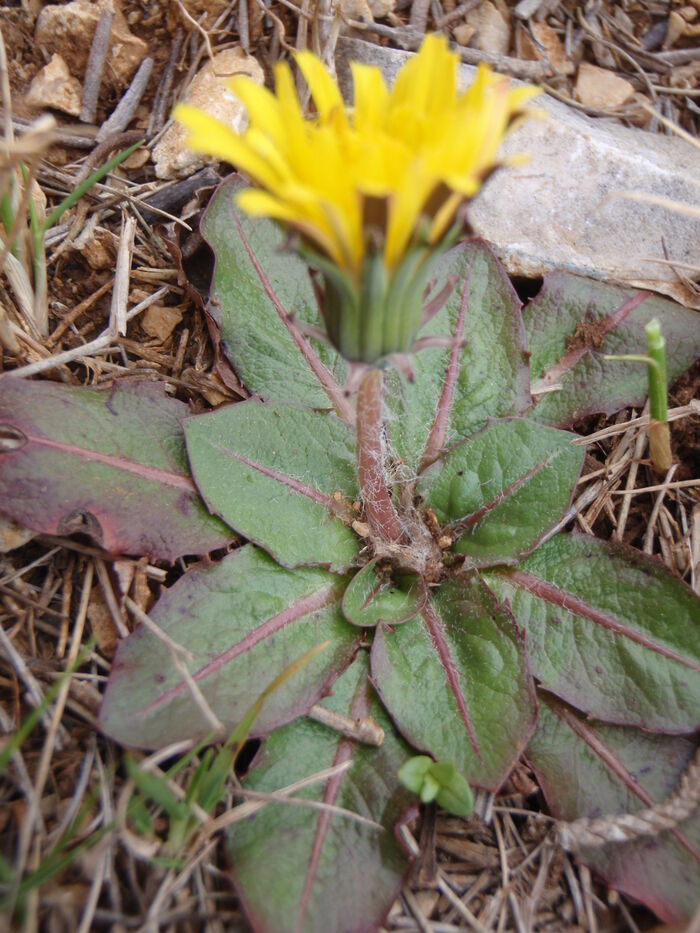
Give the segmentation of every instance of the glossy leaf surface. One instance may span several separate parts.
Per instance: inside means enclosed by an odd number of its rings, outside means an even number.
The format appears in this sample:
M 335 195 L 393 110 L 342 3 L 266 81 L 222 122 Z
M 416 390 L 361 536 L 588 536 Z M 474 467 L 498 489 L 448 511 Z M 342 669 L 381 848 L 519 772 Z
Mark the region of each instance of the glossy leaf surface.
M 487 572 L 485 579 L 501 600 L 507 600 L 519 625 L 524 629 L 533 672 L 543 685 L 581 710 L 606 721 L 639 726 L 645 729 L 679 733 L 692 731 L 700 725 L 700 603 L 691 590 L 659 564 L 630 548 L 609 544 L 588 536 L 561 535 L 554 537 L 514 569 Z
M 328 378 L 335 387 L 345 382 L 346 364 L 333 349 L 314 339 L 302 342 L 288 315 L 301 324 L 324 329 L 307 266 L 285 243 L 285 235 L 278 225 L 268 219 L 248 217 L 235 206 L 235 195 L 246 186 L 240 177 L 234 176 L 222 184 L 213 197 L 201 226 L 202 234 L 215 252 L 216 262 L 208 312 L 221 330 L 223 350 L 247 389 L 265 399 L 283 399 L 315 407 L 328 407 L 332 404 L 322 382 Z
M 452 275 L 456 284 L 443 307 L 420 332 L 420 337 L 437 337 L 453 342 L 453 346 L 423 349 L 411 358 L 412 382 L 393 368 L 388 371 L 386 381 L 386 403 L 389 409 L 388 426 L 391 445 L 395 455 L 405 461 L 405 468 L 412 473 L 419 469 L 429 447 L 433 459 L 441 450 L 465 438 L 485 424 L 487 419 L 522 413 L 529 405 L 529 382 L 524 333 L 518 298 L 498 261 L 483 243 L 475 242 L 455 247 L 439 261 L 431 297 L 440 293 Z
M 109 553 L 147 555 L 152 559 L 174 560 L 184 554 L 202 554 L 227 545 L 234 536 L 231 530 L 207 512 L 190 475 L 180 421 L 190 412 L 186 405 L 166 395 L 161 386 L 146 382 L 118 384 L 109 392 L 6 377 L 0 380 L 0 511 L 32 530 L 51 535 L 87 534 Z
M 196 483 L 209 508 L 245 537 L 265 548 L 285 566 L 305 564 L 327 565 L 332 569 L 347 569 L 358 551 L 357 537 L 349 526 L 352 519 L 351 506 L 358 493 L 355 466 L 354 436 L 350 428 L 333 415 L 283 403 L 262 403 L 252 400 L 188 419 L 184 424 L 188 452 Z
M 558 819 L 569 821 L 583 817 L 600 818 L 605 816 L 632 813 L 667 800 L 675 791 L 696 750 L 695 742 L 685 738 L 645 734 L 641 730 L 605 725 L 585 720 L 564 704 L 543 694 L 537 728 L 526 753 L 542 787 L 551 813 Z M 700 901 L 700 810 L 675 830 L 596 848 L 584 848 L 578 852 L 578 859 L 601 875 L 609 884 L 643 903 L 667 923 L 685 923 L 692 917 Z
M 557 522 L 568 507 L 583 461 L 584 449 L 571 444 L 576 435 L 537 425 L 522 419 L 507 419 L 494 422 L 456 447 L 421 475 L 417 489 L 427 505 L 433 508 L 441 524 L 446 525 L 455 542 L 452 549 L 467 556 L 470 564 L 483 566 L 512 561 L 532 549 L 548 530 Z
M 490 592 L 473 576 L 443 584 L 431 597 L 421 616 L 393 630 L 383 625 L 378 627 L 372 647 L 371 662 L 373 682 L 402 734 L 417 749 L 432 754 L 436 759 L 451 761 L 471 784 L 494 790 L 498 788 L 523 750 L 534 727 L 536 707 L 533 684 L 520 637 L 509 613 L 498 608 Z
M 397 894 L 408 864 L 392 830 L 412 798 L 398 783 L 397 772 L 410 753 L 396 733 L 368 684 L 366 660 L 361 656 L 334 686 L 333 696 L 321 701 L 329 710 L 354 719 L 372 715 L 385 730 L 385 740 L 380 748 L 359 744 L 309 720 L 300 720 L 274 733 L 266 742 L 244 786 L 257 791 L 272 792 L 334 765 L 351 762 L 346 772 L 297 792 L 296 796 L 349 810 L 349 815 L 278 803 L 269 804 L 248 821 L 233 826 L 228 842 L 234 881 L 253 928 L 266 933 L 286 933 L 291 929 L 306 933 L 342 933 L 378 928 Z M 371 826 L 352 820 L 353 813 L 381 825 Z
M 343 619 L 340 609 L 344 580 L 321 569 L 284 570 L 263 552 L 249 545 L 237 550 L 215 565 L 194 567 L 162 595 L 149 617 L 171 643 L 167 643 L 143 625 L 118 646 L 100 716 L 101 726 L 108 735 L 127 746 L 158 748 L 181 739 L 202 738 L 213 729 L 176 662 L 184 663 L 207 705 L 230 732 L 267 685 L 293 661 L 328 639 L 332 644 L 268 698 L 252 732 L 257 736 L 308 711 L 349 664 L 359 644 L 359 633 Z
M 583 278 L 564 272 L 555 272 L 548 275 L 539 294 L 523 311 L 528 343 L 533 392 L 560 383 L 561 390 L 535 396 L 534 418 L 542 423 L 567 426 L 593 412 L 612 413 L 625 406 L 643 404 L 648 392 L 646 366 L 637 362 L 605 360 L 604 355 L 646 354 L 645 326 L 654 316 L 660 320 L 666 344 L 668 378 L 672 379 L 682 374 L 700 354 L 700 330 L 697 313 L 664 298 Z

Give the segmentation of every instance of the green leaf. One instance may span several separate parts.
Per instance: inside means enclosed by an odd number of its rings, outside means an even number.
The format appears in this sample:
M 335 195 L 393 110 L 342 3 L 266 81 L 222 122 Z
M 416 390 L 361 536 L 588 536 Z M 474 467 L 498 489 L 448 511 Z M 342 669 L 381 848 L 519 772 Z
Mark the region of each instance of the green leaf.
M 402 784 L 414 793 L 420 796 L 422 802 L 427 803 L 433 800 L 441 807 L 456 816 L 467 818 L 472 814 L 474 804 L 473 795 L 468 783 L 451 762 L 435 762 L 427 756 L 415 756 L 407 761 L 399 770 L 398 777 Z
M 639 730 L 590 722 L 560 702 L 543 694 L 537 728 L 526 753 L 542 787 L 550 810 L 556 818 L 567 821 L 585 817 L 595 818 L 632 813 L 666 801 L 676 790 L 696 751 L 696 743 L 690 739 L 647 734 Z M 614 887 L 646 905 L 664 922 L 685 924 L 693 916 L 700 902 L 700 810 L 675 829 L 651 836 L 640 836 L 635 840 L 580 849 L 577 857 Z
M 234 538 L 230 530 L 206 511 L 190 475 L 180 422 L 189 412 L 187 405 L 166 396 L 162 386 L 147 382 L 116 384 L 111 391 L 98 391 L 7 377 L 0 380 L 0 511 L 34 531 L 53 535 L 87 534 L 111 554 L 134 554 L 172 561 L 185 554 L 202 554 L 225 546 Z
M 522 419 L 506 419 L 494 422 L 452 450 L 423 474 L 418 483 L 418 492 L 455 539 L 454 550 L 468 556 L 467 565 L 484 566 L 513 561 L 534 548 L 561 517 L 568 507 L 584 458 L 584 449 L 571 443 L 576 437 L 569 433 L 543 427 Z
M 561 535 L 554 537 L 513 570 L 495 570 L 484 575 L 486 582 L 501 600 L 507 600 L 519 625 L 523 628 L 534 674 L 548 689 L 585 712 L 606 721 L 673 733 L 695 730 L 700 723 L 700 602 L 690 589 L 657 562 L 632 549 L 586 536 Z
M 492 595 L 475 575 L 448 582 L 432 595 L 421 617 L 392 630 L 383 624 L 377 628 L 371 655 L 373 682 L 401 733 L 417 749 L 429 753 L 439 760 L 452 761 L 471 784 L 496 791 L 522 752 L 533 729 L 537 709 L 533 685 L 521 639 L 509 613 L 496 605 Z
M 291 572 L 281 568 L 262 552 L 246 545 L 215 565 L 201 565 L 191 570 L 163 594 L 149 616 L 169 642 L 142 625 L 118 645 L 100 716 L 103 731 L 126 746 L 156 748 L 184 739 L 198 739 L 211 733 L 213 726 L 176 663 L 173 645 L 180 645 L 179 663 L 185 665 L 205 701 L 229 733 L 249 711 L 252 702 L 292 661 L 328 639 L 332 643 L 297 674 L 277 689 L 267 700 L 250 733 L 261 735 L 305 712 L 321 698 L 354 657 L 361 634 L 346 623 L 339 608 L 345 581 L 325 570 L 304 568 Z
M 322 329 L 323 325 L 306 263 L 285 245 L 285 235 L 278 225 L 268 219 L 248 217 L 235 206 L 235 195 L 246 186 L 240 177 L 234 176 L 220 186 L 209 205 L 201 226 L 202 233 L 216 255 L 216 264 L 208 312 L 220 329 L 224 351 L 246 388 L 265 399 L 283 399 L 315 407 L 331 407 L 333 401 L 327 390 L 338 391 L 345 382 L 347 364 L 333 349 L 314 339 L 302 340 L 293 322 Z
M 345 618 L 354 625 L 363 626 L 375 626 L 381 622 L 396 625 L 415 617 L 422 609 L 426 600 L 426 593 L 418 578 L 412 575 L 401 576 L 396 579 L 377 572 L 378 559 L 376 558 L 367 564 L 357 573 L 348 586 L 343 597 L 342 607 Z
M 637 363 L 606 360 L 605 355 L 639 354 L 646 351 L 645 325 L 656 316 L 661 321 L 667 345 L 668 378 L 673 379 L 685 372 L 700 354 L 700 331 L 697 313 L 668 300 L 645 293 L 581 278 L 566 272 L 555 272 L 548 275 L 538 296 L 524 309 L 523 316 L 527 333 L 533 393 L 560 383 L 561 390 L 535 395 L 534 418 L 542 423 L 567 426 L 591 413 L 600 412 L 610 414 L 625 406 L 643 404 L 648 392 L 646 369 Z
M 421 338 L 431 336 L 455 341 L 455 346 L 423 349 L 412 358 L 413 379 L 409 380 L 395 369 L 389 369 L 386 375 L 386 402 L 389 412 L 389 438 L 395 455 L 404 461 L 406 470 L 414 474 L 423 462 L 428 445 L 432 451 L 432 459 L 444 448 L 466 438 L 486 423 L 487 418 L 521 414 L 530 404 L 528 371 L 520 303 L 504 270 L 486 245 L 478 241 L 455 247 L 440 260 L 436 272 L 436 283 L 431 295 L 438 294 L 452 275 L 457 282 L 444 306 L 420 333 Z
M 274 733 L 266 742 L 244 787 L 270 793 L 331 766 L 351 762 L 345 772 L 297 792 L 297 797 L 352 811 L 344 814 L 272 802 L 246 822 L 236 824 L 230 831 L 228 845 L 234 882 L 252 927 L 266 933 L 344 933 L 349 930 L 374 930 L 381 924 L 398 892 L 408 864 L 392 830 L 411 800 L 399 784 L 396 773 L 409 752 L 373 695 L 368 681 L 366 660 L 362 655 L 335 684 L 333 696 L 321 702 L 330 710 L 354 719 L 372 715 L 386 732 L 381 748 L 358 744 L 310 720 L 300 720 Z M 353 813 L 381 825 L 375 826 L 353 820 Z
M 358 494 L 355 464 L 354 434 L 348 426 L 331 414 L 282 403 L 263 403 L 251 400 L 187 419 L 184 424 L 188 453 L 196 483 L 208 507 L 242 535 L 266 549 L 283 565 L 317 564 L 344 571 L 352 564 L 358 550 L 358 538 L 349 526 L 353 516 L 351 506 Z

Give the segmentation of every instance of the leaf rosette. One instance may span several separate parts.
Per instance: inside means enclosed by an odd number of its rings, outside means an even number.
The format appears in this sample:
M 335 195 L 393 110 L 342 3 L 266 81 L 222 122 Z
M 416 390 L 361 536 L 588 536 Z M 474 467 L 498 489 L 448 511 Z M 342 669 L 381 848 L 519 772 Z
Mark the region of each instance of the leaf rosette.
M 182 420 L 190 467 L 200 497 L 221 522 L 252 542 L 213 567 L 192 568 L 161 599 L 151 614 L 161 629 L 194 655 L 186 666 L 213 712 L 227 726 L 244 714 L 253 691 L 268 684 L 287 663 L 323 639 L 331 645 L 269 701 L 252 732 L 270 738 L 247 780 L 252 789 L 270 790 L 285 779 L 284 755 L 303 763 L 289 777 L 358 755 L 357 769 L 327 781 L 314 800 L 350 810 L 384 827 L 361 831 L 363 867 L 377 872 L 376 896 L 362 922 L 376 927 L 389 906 L 405 863 L 389 843 L 400 806 L 368 812 L 360 799 L 371 772 L 394 802 L 402 796 L 397 767 L 418 751 L 476 787 L 497 791 L 520 756 L 547 747 L 547 765 L 568 773 L 570 750 L 564 741 L 548 747 L 541 719 L 555 700 L 631 736 L 691 734 L 697 727 L 700 707 L 700 619 L 697 598 L 662 566 L 629 548 L 560 532 L 580 475 L 585 447 L 569 432 L 531 416 L 525 331 L 517 298 L 496 260 L 483 243 L 460 244 L 442 258 L 433 289 L 438 292 L 449 278 L 455 286 L 426 329 L 447 340 L 415 356 L 412 381 L 399 369 L 384 369 L 384 477 L 405 538 L 379 554 L 362 501 L 353 408 L 347 403 L 344 368 L 313 335 L 322 321 L 311 289 L 289 290 L 289 255 L 279 251 L 283 236 L 269 221 L 245 219 L 233 202 L 240 185 L 235 179 L 218 190 L 202 229 L 218 257 L 211 308 L 233 367 L 248 376 L 259 398 Z M 320 816 L 277 805 L 274 815 L 230 835 L 234 877 L 247 912 L 263 929 L 285 931 L 287 916 L 300 916 L 300 930 L 334 929 L 341 913 L 322 894 L 341 850 L 361 832 L 347 815 Z M 159 640 L 143 628 L 120 646 L 102 713 L 102 725 L 123 743 L 145 747 L 206 735 L 210 727 Z M 330 691 L 335 712 L 373 708 L 390 744 L 382 757 L 304 717 Z M 689 899 L 675 887 L 662 896 L 656 884 L 646 902 L 662 916 L 687 915 Z M 591 860 L 591 865 L 642 900 L 645 884 L 624 880 L 620 860 Z M 607 320 L 633 296 L 606 290 L 585 311 Z M 691 313 L 663 301 L 676 332 L 698 345 Z M 587 404 L 602 411 L 618 390 L 611 368 Z M 577 303 L 582 283 L 570 278 L 558 284 L 560 304 Z M 640 298 L 615 326 L 640 327 L 647 313 Z M 278 884 L 266 869 L 269 865 L 300 863 L 303 868 Z M 286 368 L 288 396 L 279 400 L 280 382 L 265 369 L 266 358 Z M 432 556 L 417 572 L 410 550 L 416 542 Z M 286 308 L 273 283 L 301 305 Z M 584 353 L 571 366 L 573 377 L 590 362 Z M 554 807 L 556 792 L 542 765 L 541 773 Z M 684 358 L 671 356 L 672 375 L 687 363 Z M 239 263 L 221 262 L 230 248 L 238 251 Z M 636 871 L 652 871 L 652 861 L 635 860 Z M 565 325 L 576 330 L 574 310 Z M 615 768 L 604 755 L 598 767 Z M 693 859 L 683 871 L 698 874 Z

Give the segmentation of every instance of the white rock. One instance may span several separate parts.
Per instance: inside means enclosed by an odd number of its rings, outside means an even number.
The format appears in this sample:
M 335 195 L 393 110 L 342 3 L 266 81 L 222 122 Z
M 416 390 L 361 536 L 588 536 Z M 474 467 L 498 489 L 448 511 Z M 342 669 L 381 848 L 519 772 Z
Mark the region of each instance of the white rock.
M 261 85 L 264 81 L 264 74 L 256 59 L 245 54 L 239 47 L 220 52 L 196 75 L 183 100 L 214 117 L 239 134 L 246 126 L 246 116 L 244 107 L 227 86 L 233 75 L 246 74 Z M 156 176 L 165 180 L 183 176 L 188 176 L 212 160 L 193 152 L 186 144 L 188 132 L 181 124 L 174 123 L 169 127 L 153 150 L 152 158 L 155 165 Z
M 147 43 L 133 34 L 129 29 L 125 19 L 115 0 L 98 0 L 94 3 L 89 0 L 74 0 L 65 4 L 44 6 L 37 19 L 35 33 L 36 43 L 46 51 L 52 53 L 57 52 L 70 63 L 73 74 L 83 77 L 95 29 L 103 9 L 111 9 L 114 13 L 110 37 L 109 51 L 103 78 L 110 87 L 121 87 L 127 84 L 148 51 Z
M 82 87 L 79 81 L 72 76 L 64 59 L 57 53 L 52 56 L 49 63 L 35 76 L 25 96 L 26 102 L 30 107 L 55 109 L 73 116 L 78 116 L 81 108 L 82 92 Z
M 563 268 L 582 275 L 658 291 L 689 306 L 700 309 L 700 298 L 680 282 L 670 266 L 652 260 L 664 258 L 664 244 L 676 262 L 697 264 L 700 239 L 700 220 L 658 206 L 616 198 L 615 192 L 640 192 L 700 207 L 700 179 L 697 150 L 684 140 L 589 118 L 544 95 L 537 102 L 547 113 L 549 119 L 531 119 L 520 125 L 504 143 L 501 154 L 529 153 L 529 163 L 497 172 L 469 208 L 469 219 L 478 234 L 490 241 L 510 274 L 536 278 L 553 269 Z M 389 82 L 410 54 L 357 40 L 343 39 L 338 42 L 336 62 L 338 75 L 345 93 L 351 88 L 348 65 L 351 59 L 380 67 Z M 476 69 L 462 64 L 459 75 L 465 86 L 473 80 Z
M 465 20 L 467 24 L 475 28 L 476 34 L 471 44 L 476 49 L 494 54 L 503 55 L 508 53 L 510 45 L 510 26 L 497 8 L 490 0 L 486 0 L 477 7 L 466 14 Z

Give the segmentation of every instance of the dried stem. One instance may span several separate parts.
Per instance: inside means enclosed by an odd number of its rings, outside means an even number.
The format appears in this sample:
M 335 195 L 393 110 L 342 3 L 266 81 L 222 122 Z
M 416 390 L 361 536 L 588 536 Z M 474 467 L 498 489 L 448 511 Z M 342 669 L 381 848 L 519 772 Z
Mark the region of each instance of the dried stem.
M 357 402 L 357 453 L 360 488 L 367 521 L 373 534 L 383 542 L 398 543 L 402 537 L 402 528 L 387 487 L 383 454 L 381 408 L 382 392 L 382 373 L 376 369 L 370 369 L 360 385 Z

